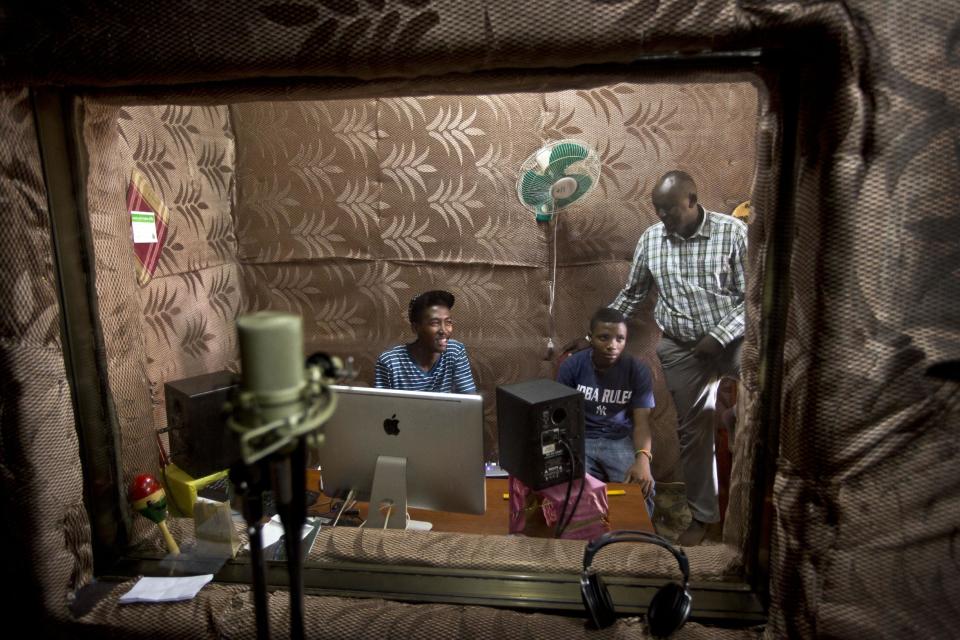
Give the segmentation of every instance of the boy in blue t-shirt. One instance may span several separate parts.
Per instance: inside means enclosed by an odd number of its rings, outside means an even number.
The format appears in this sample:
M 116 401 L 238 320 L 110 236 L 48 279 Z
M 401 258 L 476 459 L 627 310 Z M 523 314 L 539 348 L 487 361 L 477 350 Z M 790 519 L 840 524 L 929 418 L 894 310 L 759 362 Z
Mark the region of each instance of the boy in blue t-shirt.
M 649 417 L 654 404 L 652 377 L 648 368 L 629 354 L 623 354 L 627 336 L 625 318 L 621 312 L 611 308 L 601 308 L 592 316 L 588 338 L 591 347 L 568 356 L 559 369 L 558 382 L 578 390 L 584 395 L 586 472 L 605 482 L 639 483 L 645 497 L 648 514 L 653 515 L 655 485 L 650 468 L 652 459 Z

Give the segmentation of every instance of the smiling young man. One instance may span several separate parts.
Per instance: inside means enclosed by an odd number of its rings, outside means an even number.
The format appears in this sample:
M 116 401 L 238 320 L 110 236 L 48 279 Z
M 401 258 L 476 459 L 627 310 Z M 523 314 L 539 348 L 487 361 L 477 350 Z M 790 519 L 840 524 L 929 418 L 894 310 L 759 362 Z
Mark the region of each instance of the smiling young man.
M 623 482 L 639 484 L 645 497 L 648 514 L 653 515 L 655 486 L 650 467 L 652 460 L 649 414 L 654 405 L 652 377 L 648 368 L 629 354 L 623 353 L 627 337 L 627 328 L 623 314 L 612 308 L 601 308 L 592 316 L 588 338 L 590 347 L 568 357 L 559 368 L 557 381 L 578 390 L 584 395 L 586 472 L 605 482 Z
M 414 342 L 394 347 L 379 355 L 375 367 L 375 388 L 471 394 L 477 393 L 465 346 L 451 337 L 454 327 L 451 312 L 455 299 L 452 293 L 440 290 L 433 290 L 418 295 L 411 300 L 408 310 L 409 321 L 416 338 Z

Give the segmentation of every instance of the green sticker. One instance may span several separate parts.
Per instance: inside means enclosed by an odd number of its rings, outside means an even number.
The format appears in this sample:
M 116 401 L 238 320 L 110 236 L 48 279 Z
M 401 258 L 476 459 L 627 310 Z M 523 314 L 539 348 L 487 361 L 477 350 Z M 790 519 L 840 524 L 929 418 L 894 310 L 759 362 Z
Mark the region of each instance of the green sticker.
M 131 211 L 131 220 L 134 243 L 157 243 L 156 217 L 155 212 L 145 211 Z

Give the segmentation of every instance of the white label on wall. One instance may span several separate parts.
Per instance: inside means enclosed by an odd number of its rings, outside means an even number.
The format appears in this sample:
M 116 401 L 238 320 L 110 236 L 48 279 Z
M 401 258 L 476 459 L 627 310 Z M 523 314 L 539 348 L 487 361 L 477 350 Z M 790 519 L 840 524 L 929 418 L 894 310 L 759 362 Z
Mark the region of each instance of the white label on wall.
M 134 243 L 155 243 L 158 241 L 156 227 L 155 213 L 148 211 L 131 211 L 131 218 Z

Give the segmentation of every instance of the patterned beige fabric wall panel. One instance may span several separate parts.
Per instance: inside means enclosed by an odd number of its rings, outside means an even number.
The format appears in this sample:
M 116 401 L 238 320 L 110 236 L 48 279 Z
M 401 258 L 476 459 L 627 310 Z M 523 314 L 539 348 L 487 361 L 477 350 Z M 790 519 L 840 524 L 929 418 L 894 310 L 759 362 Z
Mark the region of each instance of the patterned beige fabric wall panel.
M 224 369 L 236 370 L 238 349 L 235 321 L 244 301 L 239 264 L 229 263 L 154 279 L 141 291 L 141 299 L 146 299 L 143 308 L 143 337 L 148 377 L 154 404 L 154 423 L 159 429 L 166 426 L 164 383 Z
M 42 602 L 43 614 L 53 619 L 68 619 L 66 604 L 71 593 L 91 580 L 93 564 L 89 522 L 86 514 L 78 438 L 61 342 L 61 311 L 57 295 L 49 213 L 29 92 L 25 90 L 0 90 L 0 302 L 5 310 L 0 316 L 0 415 L 3 421 L 0 442 L 0 537 L 5 543 L 4 577 L 11 581 L 15 594 L 4 596 L 7 607 L 31 606 L 21 614 L 34 614 L 34 606 Z
M 698 183 L 700 201 L 706 208 L 727 213 L 749 197 L 754 171 L 758 102 L 757 88 L 747 82 L 710 83 L 621 83 L 588 89 L 546 93 L 542 135 L 546 142 L 570 137 L 583 140 L 597 152 L 601 160 L 601 176 L 593 191 L 560 215 L 563 220 L 558 230 L 559 262 L 578 263 L 612 259 L 631 260 L 639 234 L 656 221 L 649 196 L 657 179 L 668 170 L 678 168 L 688 171 Z
M 373 258 L 381 255 L 377 221 L 381 205 L 377 145 L 380 134 L 376 99 L 360 100 L 333 100 L 308 102 L 244 103 L 230 106 L 238 137 L 238 206 L 236 217 L 240 238 L 239 259 L 248 263 L 316 260 L 334 258 Z
M 623 158 L 628 141 L 624 120 L 629 114 L 623 111 L 630 107 L 629 96 L 650 91 L 648 86 L 624 83 L 585 90 L 551 92 L 543 94 L 543 111 L 541 117 L 541 137 L 544 144 L 564 139 L 580 139 L 595 151 L 600 158 L 601 174 L 591 192 L 559 214 L 560 223 L 557 230 L 558 264 L 572 264 L 630 258 L 637 238 L 651 221 L 641 219 L 640 195 L 648 189 L 649 176 Z
M 862 1 L 856 9 L 856 20 L 869 27 L 869 59 L 856 79 L 869 78 L 870 85 L 852 81 L 828 120 L 836 136 L 823 137 L 824 122 L 802 113 L 801 140 L 810 140 L 800 177 L 790 305 L 784 358 L 783 435 L 775 498 L 779 514 L 773 550 L 778 570 L 774 573 L 775 631 L 839 637 L 860 633 L 877 637 L 956 637 L 956 613 L 960 608 L 960 576 L 956 562 L 958 491 L 956 464 L 958 414 L 956 368 L 953 381 L 927 375 L 927 368 L 938 361 L 960 360 L 957 216 L 960 169 L 958 161 L 957 3 L 898 3 L 884 6 Z
M 60 313 L 54 279 L 54 259 L 51 244 L 46 192 L 40 165 L 30 98 L 27 91 L 0 91 L 0 133 L 0 167 L 4 179 L 0 183 L 0 214 L 3 218 L 7 250 L 0 251 L 0 274 L 5 284 L 2 306 L 10 311 L 0 315 L 0 339 L 15 341 L 23 347 L 61 348 Z
M 311 264 L 259 264 L 243 266 L 244 279 L 249 282 L 250 310 L 272 310 L 289 312 L 302 316 L 306 342 L 325 345 L 331 341 L 380 343 L 384 332 L 384 304 L 396 308 L 402 298 L 396 291 L 403 291 L 403 282 L 384 282 L 377 279 L 390 268 L 376 263 L 343 260 Z
M 124 108 L 119 111 L 118 131 L 124 166 L 140 170 L 171 211 L 168 232 L 153 279 L 137 289 L 142 315 L 142 332 L 155 426 L 166 426 L 164 383 L 236 365 L 236 342 L 232 322 L 244 302 L 235 261 L 237 241 L 231 211 L 234 187 L 235 145 L 226 107 L 137 106 Z
M 3 217 L 4 242 L 9 244 L 9 249 L 0 253 L 0 276 L 5 284 L 2 305 L 10 312 L 0 314 L 0 338 L 19 341 L 23 346 L 61 349 L 60 312 L 54 280 L 54 258 L 51 245 L 49 215 L 30 98 L 26 90 L 0 92 L 0 131 L 4 134 L 0 139 L 0 167 L 4 179 L 0 184 L 0 213 Z
M 239 281 L 235 258 L 237 240 L 230 211 L 234 188 L 234 166 L 235 145 L 226 107 L 130 106 L 119 110 L 118 131 L 124 166 L 139 169 L 170 210 L 168 233 L 153 277 L 145 286 L 137 287 L 141 312 L 146 375 L 152 401 L 153 424 L 158 428 L 166 427 L 164 383 L 235 366 L 237 347 L 232 322 L 243 303 L 243 289 Z M 154 447 L 141 436 L 136 446 Z
M 519 343 L 544 334 L 543 301 L 530 297 L 531 282 L 542 281 L 542 270 L 486 265 L 414 265 L 384 261 L 369 262 L 332 261 L 314 265 L 244 265 L 245 277 L 251 284 L 251 308 L 285 310 L 304 316 L 305 337 L 308 343 L 329 344 L 331 340 L 340 340 L 347 344 L 358 342 L 378 353 L 388 347 L 413 340 L 408 317 L 408 303 L 414 295 L 430 289 L 443 288 L 455 294 L 455 338 L 467 344 L 497 347 Z
M 575 339 L 586 335 L 591 317 L 596 310 L 612 302 L 625 281 L 629 270 L 629 263 L 623 262 L 598 261 L 594 264 L 584 265 L 564 265 L 557 268 L 557 289 L 554 312 L 557 337 L 562 345 Z M 651 350 L 656 340 L 646 337 L 646 333 L 634 330 L 628 336 L 630 345 Z M 632 330 L 640 317 L 652 323 L 652 315 L 644 316 L 641 309 L 629 323 Z M 549 269 L 544 270 L 549 277 Z M 651 328 L 648 323 L 647 330 Z
M 155 106 L 127 106 L 119 110 L 117 132 L 121 139 L 125 162 L 140 170 L 170 210 L 171 220 L 155 276 L 192 272 L 233 260 L 237 242 L 230 213 L 234 187 L 233 163 L 234 143 L 226 107 Z
M 380 100 L 379 113 L 382 136 L 379 142 L 380 176 L 383 183 L 380 228 L 385 258 L 390 259 L 539 266 L 546 255 L 542 231 L 519 203 L 515 193 L 516 173 L 522 161 L 538 147 L 539 95 L 518 93 L 488 96 L 434 96 Z
M 157 457 L 155 445 L 144 446 L 144 437 L 153 431 L 153 400 L 149 389 L 143 339 L 142 310 L 137 289 L 129 216 L 126 210 L 126 195 L 133 163 L 131 151 L 118 134 L 119 108 L 84 100 L 83 132 L 89 165 L 87 180 L 87 210 L 93 243 L 98 318 L 104 341 L 108 382 L 118 423 L 117 435 L 121 486 L 126 486 L 137 474 L 156 471 Z M 147 527 L 133 520 L 133 542 L 146 533 Z

